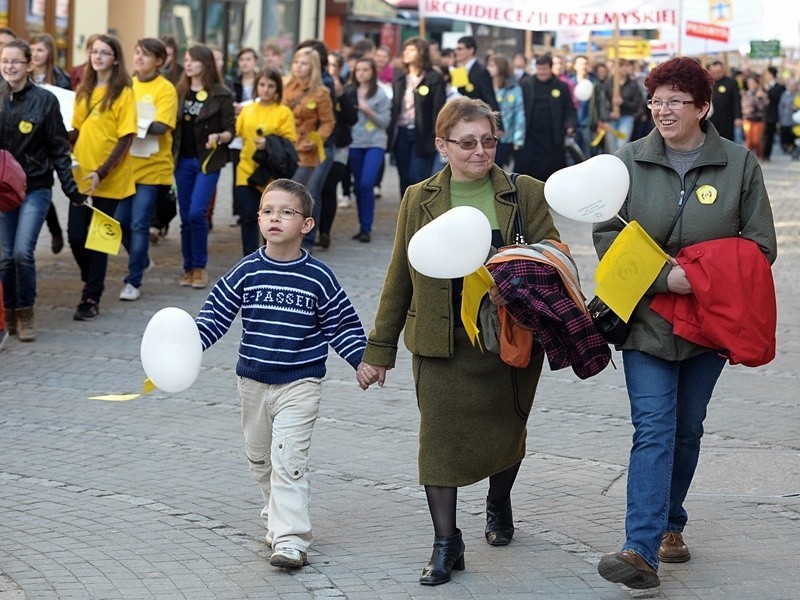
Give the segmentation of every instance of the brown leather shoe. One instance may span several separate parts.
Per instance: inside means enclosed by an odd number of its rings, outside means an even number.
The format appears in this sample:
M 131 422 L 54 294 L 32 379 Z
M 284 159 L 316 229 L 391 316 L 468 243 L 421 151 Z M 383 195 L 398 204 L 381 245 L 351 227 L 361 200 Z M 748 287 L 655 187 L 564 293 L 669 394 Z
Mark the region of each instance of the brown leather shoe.
M 682 537 L 682 533 L 678 532 L 668 532 L 663 535 L 659 549 L 658 554 L 660 561 L 668 563 L 680 563 L 687 562 L 691 557 L 690 552 Z
M 659 586 L 660 582 L 657 574 L 640 555 L 631 550 L 626 550 L 605 555 L 600 561 L 597 568 L 599 573 L 604 579 L 616 583 L 621 583 L 633 589 L 647 589 Z

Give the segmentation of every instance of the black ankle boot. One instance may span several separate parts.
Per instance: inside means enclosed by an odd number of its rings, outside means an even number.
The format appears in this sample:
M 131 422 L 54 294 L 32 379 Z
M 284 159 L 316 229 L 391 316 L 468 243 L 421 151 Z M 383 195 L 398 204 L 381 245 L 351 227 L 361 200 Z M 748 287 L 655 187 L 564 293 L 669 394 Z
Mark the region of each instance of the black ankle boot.
M 422 585 L 438 585 L 450 581 L 452 569 L 465 570 L 464 553 L 465 548 L 461 531 L 457 530 L 455 535 L 448 537 L 434 537 L 433 552 L 429 562 L 424 569 L 419 581 Z
M 487 496 L 486 509 L 486 522 L 485 536 L 489 544 L 495 546 L 503 546 L 508 545 L 513 537 L 514 529 L 511 502 L 510 497 L 502 504 L 498 505 L 491 502 Z

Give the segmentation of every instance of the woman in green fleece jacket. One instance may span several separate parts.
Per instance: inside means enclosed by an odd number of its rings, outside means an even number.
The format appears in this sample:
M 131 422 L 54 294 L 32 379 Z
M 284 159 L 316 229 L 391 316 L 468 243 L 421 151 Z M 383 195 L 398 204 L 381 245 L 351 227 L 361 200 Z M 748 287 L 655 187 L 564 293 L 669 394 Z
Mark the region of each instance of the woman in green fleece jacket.
M 420 417 L 419 478 L 425 489 L 434 528 L 433 554 L 419 581 L 426 586 L 448 582 L 452 569 L 464 569 L 464 543 L 456 522 L 457 488 L 488 478 L 486 541 L 493 546 L 508 545 L 514 533 L 510 493 L 525 452 L 526 427 L 543 361 L 543 348 L 536 342 L 528 368 L 512 368 L 495 355 L 471 345 L 460 319 L 462 279 L 444 280 L 423 276 L 408 263 L 408 243 L 416 231 L 453 207 L 467 205 L 480 209 L 492 224 L 494 248 L 514 243 L 514 214 L 520 210 L 525 238 L 529 244 L 546 238 L 560 240 L 543 195 L 544 183 L 521 175 L 513 185 L 505 172 L 494 164 L 496 145 L 496 114 L 483 101 L 461 97 L 446 104 L 436 121 L 436 148 L 449 164 L 435 176 L 407 188 L 399 212 L 395 242 L 374 324 L 357 378 L 363 389 L 376 382 L 382 385 L 387 371 L 394 366 L 400 334 L 404 329 L 404 341 L 411 353 Z M 495 287 L 489 294 L 495 303 L 503 303 Z M 508 200 L 516 190 L 518 203 Z

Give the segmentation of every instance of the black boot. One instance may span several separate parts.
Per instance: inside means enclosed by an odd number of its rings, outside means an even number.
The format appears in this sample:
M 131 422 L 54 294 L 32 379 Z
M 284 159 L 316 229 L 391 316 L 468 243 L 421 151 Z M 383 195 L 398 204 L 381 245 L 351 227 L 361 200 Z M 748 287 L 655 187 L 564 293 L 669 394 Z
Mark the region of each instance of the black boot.
M 424 569 L 419 581 L 422 585 L 438 585 L 450 581 L 452 569 L 465 570 L 464 553 L 465 548 L 461 531 L 457 530 L 455 535 L 448 537 L 441 537 L 437 536 L 434 538 L 433 551 L 429 562 Z
M 487 496 L 486 507 L 486 522 L 485 536 L 489 544 L 495 546 L 503 546 L 508 545 L 513 537 L 514 529 L 511 503 L 510 496 L 504 504 L 497 505 L 492 503 Z

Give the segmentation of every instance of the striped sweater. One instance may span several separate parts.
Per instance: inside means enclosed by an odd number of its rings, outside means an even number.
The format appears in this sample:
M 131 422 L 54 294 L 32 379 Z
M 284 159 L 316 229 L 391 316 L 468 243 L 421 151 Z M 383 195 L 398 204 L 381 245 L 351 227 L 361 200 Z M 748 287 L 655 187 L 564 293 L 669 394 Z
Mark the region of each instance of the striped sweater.
M 219 280 L 210 293 L 196 319 L 204 350 L 210 347 L 226 333 L 237 314 L 241 309 L 243 328 L 236 374 L 267 384 L 281 384 L 308 377 L 324 377 L 329 345 L 355 369 L 361 360 L 366 343 L 365 333 L 355 309 L 330 268 L 304 251 L 299 259 L 286 262 L 275 261 L 267 257 L 263 247 L 244 258 Z

